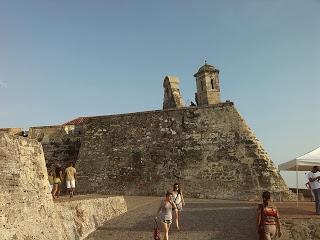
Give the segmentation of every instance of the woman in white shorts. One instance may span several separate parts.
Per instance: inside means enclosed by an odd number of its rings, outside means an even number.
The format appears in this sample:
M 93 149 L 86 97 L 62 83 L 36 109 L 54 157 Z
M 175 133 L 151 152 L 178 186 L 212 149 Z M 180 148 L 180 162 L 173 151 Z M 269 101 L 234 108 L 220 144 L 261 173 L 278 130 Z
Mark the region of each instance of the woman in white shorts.
M 66 178 L 66 183 L 67 187 L 70 197 L 73 197 L 75 188 L 76 174 L 76 168 L 75 170 L 74 165 L 71 161 L 68 166 L 65 170 Z

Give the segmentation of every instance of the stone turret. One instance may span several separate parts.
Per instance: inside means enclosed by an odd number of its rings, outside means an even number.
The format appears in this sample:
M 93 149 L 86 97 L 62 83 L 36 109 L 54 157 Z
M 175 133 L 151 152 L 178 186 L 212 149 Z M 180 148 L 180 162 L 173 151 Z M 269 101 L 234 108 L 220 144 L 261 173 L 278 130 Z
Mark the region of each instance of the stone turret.
M 180 93 L 179 86 L 179 81 L 178 77 L 168 76 L 166 76 L 163 83 L 164 91 L 163 109 L 177 108 L 184 107 L 184 102 L 182 97 Z
M 198 72 L 193 75 L 196 79 L 196 83 L 197 91 L 195 94 L 196 101 L 198 106 L 204 105 L 208 105 L 220 103 L 220 93 L 219 74 L 219 70 L 213 66 L 206 63 L 203 66 L 199 68 Z

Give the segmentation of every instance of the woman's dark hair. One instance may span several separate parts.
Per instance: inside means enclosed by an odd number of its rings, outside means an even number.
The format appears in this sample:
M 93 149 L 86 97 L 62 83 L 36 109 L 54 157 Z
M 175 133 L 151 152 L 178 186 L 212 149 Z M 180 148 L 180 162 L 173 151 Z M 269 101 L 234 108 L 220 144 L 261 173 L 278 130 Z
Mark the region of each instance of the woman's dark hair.
M 269 191 L 264 191 L 262 194 L 262 198 L 266 200 L 269 200 L 270 199 L 270 195 L 271 195 Z
M 176 191 L 175 186 L 178 186 L 178 189 L 177 191 L 180 195 L 181 193 L 180 185 L 178 183 L 174 183 L 173 187 L 173 191 Z
M 165 196 L 167 197 L 173 194 L 171 193 L 173 192 L 168 191 L 167 191 Z
M 56 166 L 55 169 L 55 173 L 57 177 L 60 177 L 60 171 L 62 171 L 61 167 L 60 166 Z
M 269 191 L 264 191 L 262 194 L 263 201 L 265 206 L 269 205 L 268 204 L 269 199 L 270 201 L 270 195 L 271 195 Z

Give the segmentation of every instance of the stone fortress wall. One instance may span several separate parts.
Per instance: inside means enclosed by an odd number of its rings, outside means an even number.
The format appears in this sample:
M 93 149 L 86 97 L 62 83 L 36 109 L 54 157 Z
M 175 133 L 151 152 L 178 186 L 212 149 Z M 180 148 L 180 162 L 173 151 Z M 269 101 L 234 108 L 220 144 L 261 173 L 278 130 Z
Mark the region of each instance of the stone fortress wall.
M 213 105 L 154 111 L 87 118 L 86 124 L 78 124 L 30 128 L 28 137 L 39 141 L 42 145 L 47 166 L 53 166 L 57 164 L 65 166 L 68 161 L 76 162 L 79 177 L 78 191 L 82 193 L 94 193 L 136 195 L 161 195 L 166 189 L 170 189 L 173 182 L 181 182 L 185 189 L 187 195 L 191 197 L 202 197 L 236 199 L 253 199 L 259 196 L 262 190 L 268 189 L 283 197 L 289 194 L 286 185 L 258 140 L 237 111 L 232 102 L 227 102 Z
M 282 178 L 258 140 L 237 111 L 232 102 L 228 102 L 208 106 L 190 107 L 160 111 L 154 111 L 108 116 L 92 117 L 86 125 L 77 163 L 78 175 L 78 190 L 84 193 L 94 193 L 136 195 L 160 195 L 175 182 L 181 183 L 188 197 L 202 197 L 232 199 L 254 199 L 260 196 L 262 190 L 270 190 L 277 193 L 282 192 L 283 196 L 289 195 L 288 189 Z
M 37 236 L 37 239 L 45 239 L 56 234 L 56 240 L 65 239 L 65 234 L 59 230 L 62 228 L 57 220 L 57 214 L 55 213 L 53 201 L 49 190 L 44 157 L 41 144 L 34 140 L 6 134 L 0 134 L 0 227 L 1 239 L 36 239 L 31 237 Z
M 284 198 L 292 196 L 283 180 L 259 141 L 240 115 L 232 102 L 220 102 L 219 71 L 210 65 L 206 64 L 195 74 L 197 86 L 196 101 L 198 106 L 184 107 L 177 78 L 169 77 L 164 85 L 164 110 L 115 115 L 82 118 L 58 126 L 36 127 L 30 128 L 28 137 L 18 128 L 0 129 L 0 230 L 2 239 L 45 239 L 53 235 L 57 239 L 81 239 L 110 217 L 125 212 L 126 208 L 123 198 L 115 198 L 60 204 L 54 204 L 48 189 L 47 168 L 58 164 L 63 166 L 70 161 L 75 162 L 78 173 L 77 191 L 81 193 L 94 193 L 132 195 L 162 195 L 167 189 L 171 189 L 174 182 L 181 182 L 186 197 L 256 200 L 263 190 L 269 190 Z M 109 216 L 97 214 L 102 207 Z
M 43 151 L 41 145 L 38 141 L 5 133 L 0 133 L 0 240 L 45 240 L 49 239 L 62 240 L 78 240 L 83 239 L 90 233 L 100 226 L 106 221 L 127 211 L 126 202 L 122 196 L 105 197 L 101 196 L 88 197 L 84 199 L 78 198 L 73 201 L 59 202 L 54 203 L 49 189 L 47 171 L 45 163 Z
M 81 125 L 57 125 L 59 126 L 36 127 L 30 127 L 28 134 L 28 138 L 35 139 L 41 143 L 43 148 L 46 163 L 49 168 L 57 165 L 65 166 L 69 162 L 76 162 L 78 157 L 79 150 L 81 145 L 81 140 L 83 133 L 83 129 Z
M 70 161 L 75 162 L 78 170 L 78 191 L 82 193 L 93 193 L 139 195 L 159 195 L 171 187 L 174 182 L 180 182 L 189 196 L 234 199 L 254 199 L 259 197 L 262 190 L 270 190 L 284 197 L 291 195 L 288 188 L 259 141 L 240 115 L 232 102 L 220 102 L 219 70 L 213 66 L 206 63 L 195 74 L 197 90 L 196 95 L 197 106 L 185 107 L 179 88 L 179 81 L 177 77 L 167 76 L 164 80 L 164 95 L 163 110 L 107 116 L 89 117 L 79 118 L 59 126 L 39 127 L 29 128 L 29 138 L 38 140 L 42 144 L 47 166 L 51 167 L 57 164 L 64 166 Z

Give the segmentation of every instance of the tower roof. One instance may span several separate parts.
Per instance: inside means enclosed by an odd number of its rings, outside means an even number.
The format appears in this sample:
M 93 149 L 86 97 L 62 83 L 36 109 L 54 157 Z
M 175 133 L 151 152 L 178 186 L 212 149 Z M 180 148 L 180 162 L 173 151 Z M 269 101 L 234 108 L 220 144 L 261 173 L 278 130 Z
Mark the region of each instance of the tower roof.
M 199 68 L 198 72 L 194 74 L 194 78 L 195 77 L 200 74 L 204 72 L 218 72 L 220 71 L 213 66 L 214 65 L 207 64 L 206 60 L 205 63 L 205 64 Z

